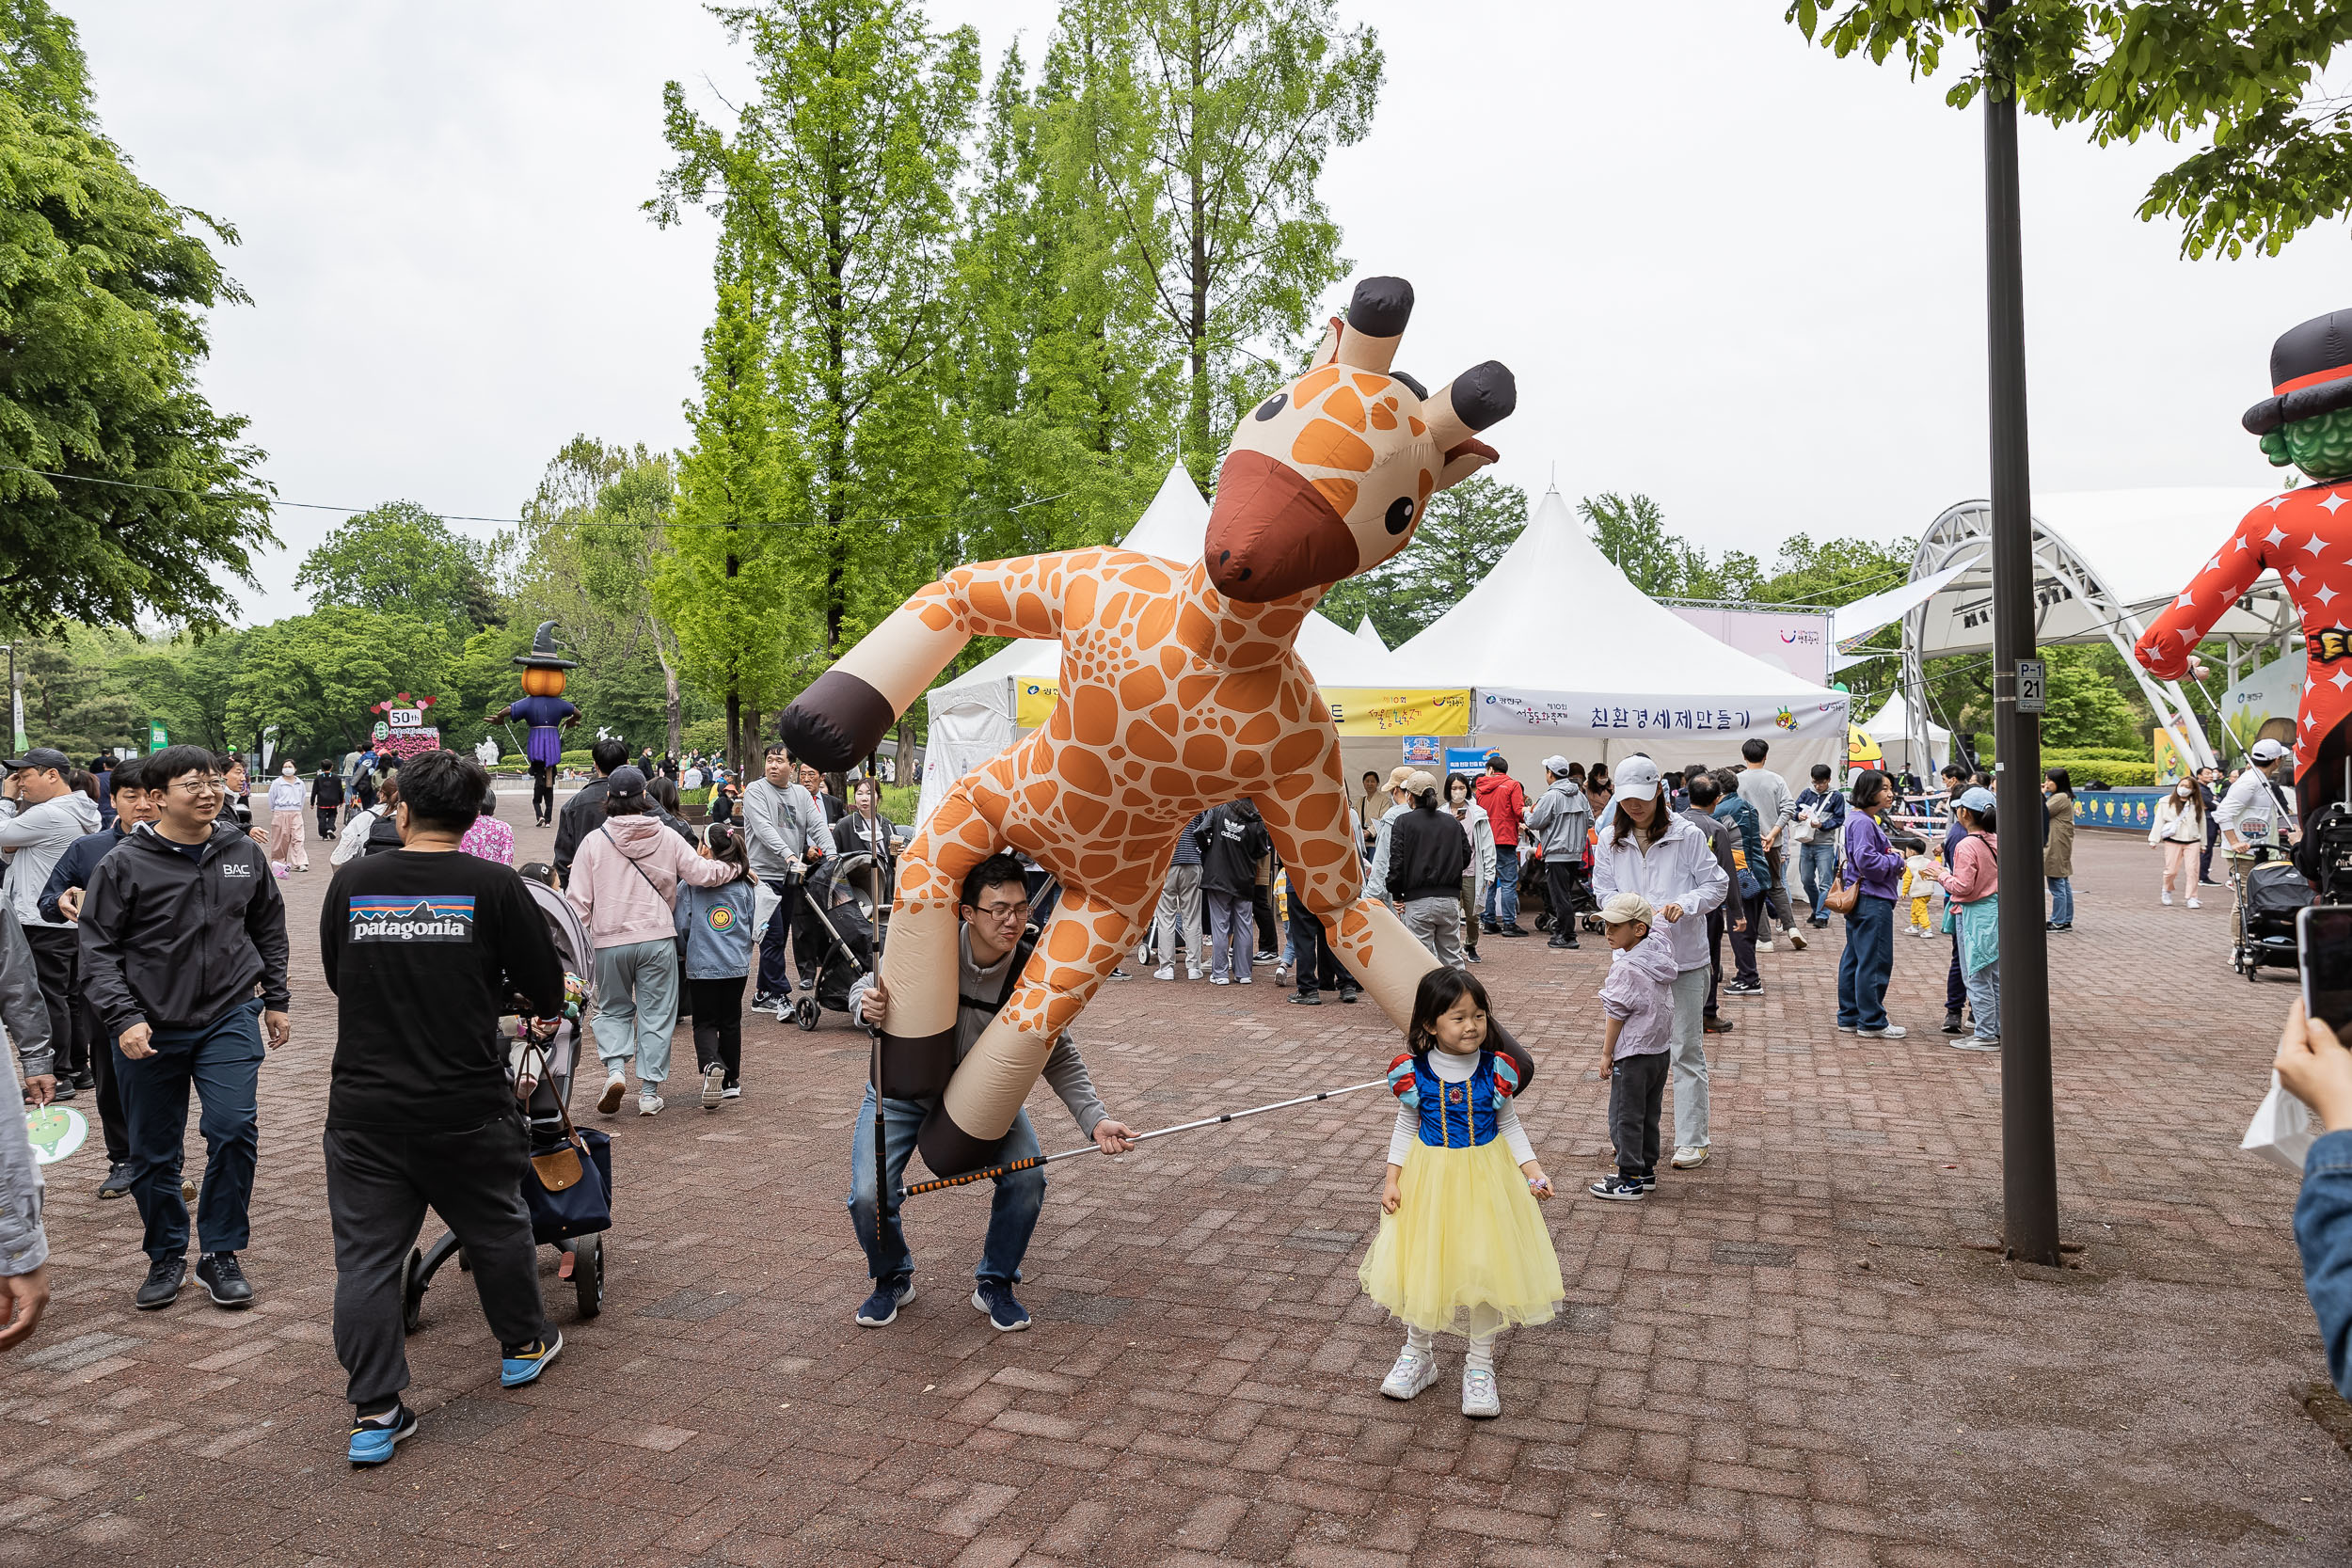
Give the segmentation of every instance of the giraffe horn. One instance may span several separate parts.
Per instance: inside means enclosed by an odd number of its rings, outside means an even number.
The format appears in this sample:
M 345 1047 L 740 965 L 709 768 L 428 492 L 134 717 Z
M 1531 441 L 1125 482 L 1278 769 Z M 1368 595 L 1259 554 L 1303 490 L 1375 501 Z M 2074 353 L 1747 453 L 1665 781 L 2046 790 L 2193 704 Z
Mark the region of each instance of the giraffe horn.
M 1422 412 L 1438 452 L 1445 455 L 1471 436 L 1508 417 L 1516 407 L 1516 383 L 1511 372 L 1498 361 L 1487 361 L 1461 373 L 1426 400 Z
M 1344 331 L 1340 340 L 1337 363 L 1385 373 L 1390 368 L 1415 304 L 1411 283 L 1400 277 L 1377 277 L 1359 280 L 1351 300 Z
M 1327 329 L 1311 360 L 1309 370 L 1317 370 L 1331 364 L 1338 358 L 1339 348 L 1345 335 L 1341 318 L 1334 316 L 1329 319 Z

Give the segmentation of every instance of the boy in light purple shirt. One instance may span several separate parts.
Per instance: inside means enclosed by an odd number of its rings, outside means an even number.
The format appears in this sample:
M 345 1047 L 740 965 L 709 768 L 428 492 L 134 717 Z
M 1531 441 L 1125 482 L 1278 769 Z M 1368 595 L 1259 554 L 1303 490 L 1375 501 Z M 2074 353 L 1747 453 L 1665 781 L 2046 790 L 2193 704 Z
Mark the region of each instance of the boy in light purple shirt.
M 1617 1174 L 1590 1184 L 1591 1195 L 1608 1200 L 1639 1200 L 1653 1187 L 1661 1145 L 1660 1126 L 1663 1091 L 1668 1078 L 1673 1016 L 1671 988 L 1677 974 L 1677 958 L 1665 936 L 1653 930 L 1655 912 L 1648 900 L 1633 892 L 1613 894 L 1601 910 L 1605 939 L 1613 953 L 1612 965 L 1599 993 L 1606 1022 L 1600 1069 L 1611 1081 L 1610 1117 Z

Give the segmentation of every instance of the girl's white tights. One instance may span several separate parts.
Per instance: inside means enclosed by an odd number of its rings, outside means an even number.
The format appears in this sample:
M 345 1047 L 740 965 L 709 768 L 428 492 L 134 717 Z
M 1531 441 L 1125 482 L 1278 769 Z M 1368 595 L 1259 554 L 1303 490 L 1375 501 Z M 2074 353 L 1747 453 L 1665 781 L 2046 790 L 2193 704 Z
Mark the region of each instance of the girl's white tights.
M 1501 1331 L 1499 1327 L 1467 1338 L 1466 1369 L 1485 1370 L 1491 1374 L 1494 1370 L 1494 1352 Z M 1434 1332 L 1408 1326 L 1406 1339 L 1407 1348 L 1423 1357 L 1434 1355 Z

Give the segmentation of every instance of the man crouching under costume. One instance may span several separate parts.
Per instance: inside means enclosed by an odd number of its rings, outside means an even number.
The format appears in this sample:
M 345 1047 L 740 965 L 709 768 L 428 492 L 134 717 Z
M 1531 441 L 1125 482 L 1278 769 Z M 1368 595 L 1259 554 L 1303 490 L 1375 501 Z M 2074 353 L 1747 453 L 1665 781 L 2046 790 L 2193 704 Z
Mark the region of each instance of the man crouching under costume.
M 1017 859 L 1001 851 L 979 863 L 966 878 L 960 895 L 960 987 L 954 1053 L 960 1063 L 1013 992 L 1040 933 L 1027 924 L 1030 911 L 1023 867 Z M 869 1083 L 855 1125 L 849 1208 L 876 1288 L 855 1315 L 859 1325 L 887 1326 L 914 1296 L 914 1267 L 896 1203 L 878 1238 L 874 1134 L 875 1087 Z M 1025 1330 L 1032 1320 L 1012 1291 L 1040 1212 L 1047 1178 L 1041 1168 L 1034 1167 L 996 1177 L 992 1213 L 971 1302 L 1000 1332 Z M 1066 1034 L 1048 1053 L 1041 1075 L 1066 1105 L 1080 1130 L 1106 1153 L 1119 1154 L 1134 1147 L 1131 1128 L 1108 1117 L 1073 1044 Z M 919 1130 L 938 1101 L 935 1098 L 883 1098 L 884 1184 L 898 1193 Z M 1017 1114 L 993 1158 L 1001 1164 L 1037 1156 L 1041 1145 L 1025 1109 Z M 889 996 L 879 979 L 867 976 L 851 987 L 850 1011 L 868 1025 L 882 1024 Z

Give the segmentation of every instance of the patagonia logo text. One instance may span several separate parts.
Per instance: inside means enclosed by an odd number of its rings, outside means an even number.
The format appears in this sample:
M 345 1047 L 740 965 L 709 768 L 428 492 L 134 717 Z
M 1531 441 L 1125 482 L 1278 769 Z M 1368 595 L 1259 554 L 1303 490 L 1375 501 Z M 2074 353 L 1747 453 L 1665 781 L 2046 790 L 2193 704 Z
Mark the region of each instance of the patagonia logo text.
M 370 895 L 351 897 L 349 911 L 349 940 L 353 942 L 471 942 L 476 904 L 473 895 Z

